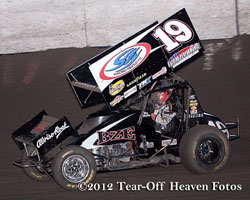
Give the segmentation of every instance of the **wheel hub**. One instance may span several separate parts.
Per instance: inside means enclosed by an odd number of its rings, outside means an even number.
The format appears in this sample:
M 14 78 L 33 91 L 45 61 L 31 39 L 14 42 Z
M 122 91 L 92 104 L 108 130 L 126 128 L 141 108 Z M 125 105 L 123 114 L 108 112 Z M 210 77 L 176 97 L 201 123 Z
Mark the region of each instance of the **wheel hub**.
M 63 162 L 62 169 L 63 176 L 69 181 L 74 183 L 78 183 L 84 181 L 88 175 L 89 173 L 90 168 L 89 164 L 85 158 L 81 156 L 77 155 L 73 155 L 69 157 Z
M 216 161 L 219 157 L 219 147 L 217 142 L 211 139 L 205 139 L 207 140 L 203 140 L 198 147 L 198 156 L 200 160 L 206 164 L 212 164 L 216 162 Z
M 213 154 L 214 153 L 213 148 L 211 144 L 211 142 L 212 141 L 208 140 L 204 142 L 200 145 L 200 156 L 205 159 L 206 158 L 207 158 Z

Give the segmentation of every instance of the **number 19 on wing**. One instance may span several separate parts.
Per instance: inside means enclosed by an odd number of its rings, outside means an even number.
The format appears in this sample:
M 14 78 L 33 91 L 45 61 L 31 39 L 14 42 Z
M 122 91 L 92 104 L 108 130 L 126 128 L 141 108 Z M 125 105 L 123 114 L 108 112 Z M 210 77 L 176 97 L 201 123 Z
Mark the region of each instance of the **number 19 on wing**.
M 161 28 L 161 26 L 157 28 L 156 29 L 152 35 L 153 35 L 155 39 L 159 39 L 165 46 L 165 49 L 168 51 L 166 52 L 170 52 L 179 47 L 184 43 L 188 42 L 188 41 L 192 40 L 193 36 L 193 32 L 189 26 L 183 22 L 179 20 L 168 20 Z

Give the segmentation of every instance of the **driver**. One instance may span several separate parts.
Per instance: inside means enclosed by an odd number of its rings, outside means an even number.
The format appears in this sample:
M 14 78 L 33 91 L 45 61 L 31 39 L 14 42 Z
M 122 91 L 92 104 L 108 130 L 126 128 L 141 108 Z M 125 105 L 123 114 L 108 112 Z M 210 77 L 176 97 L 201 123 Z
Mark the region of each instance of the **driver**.
M 169 89 L 153 93 L 151 96 L 151 110 L 150 115 L 152 120 L 155 121 L 155 128 L 156 132 L 160 133 L 160 134 L 168 132 L 168 125 L 171 121 L 176 115 L 176 113 L 174 112 L 172 112 L 172 105 L 170 101 L 170 98 L 172 94 L 173 90 L 172 88 Z M 169 82 L 164 81 L 166 82 L 162 84 L 164 88 L 165 87 L 169 85 Z

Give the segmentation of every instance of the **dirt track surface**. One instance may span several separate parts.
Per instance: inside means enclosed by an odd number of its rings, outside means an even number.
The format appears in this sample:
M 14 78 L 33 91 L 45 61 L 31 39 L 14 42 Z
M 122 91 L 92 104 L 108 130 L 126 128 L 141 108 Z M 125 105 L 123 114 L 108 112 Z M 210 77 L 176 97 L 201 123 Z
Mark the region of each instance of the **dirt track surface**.
M 10 137 L 11 133 L 38 112 L 45 108 L 48 114 L 59 118 L 66 115 L 74 126 L 81 121 L 87 113 L 97 110 L 98 108 L 93 108 L 81 110 L 75 97 L 65 77 L 65 72 L 104 50 L 103 48 L 66 49 L 50 50 L 42 52 L 12 55 L 0 55 L 0 112 L 1 125 L 0 144 L 1 159 L 0 172 L 0 193 L 1 199 L 76 199 L 169 199 L 250 199 L 250 135 L 249 130 L 250 120 L 249 116 L 250 110 L 250 77 L 250 36 L 245 35 L 228 40 L 204 41 L 203 43 L 206 50 L 205 55 L 178 72 L 178 74 L 189 81 L 195 89 L 200 100 L 204 110 L 214 114 L 226 121 L 234 121 L 239 116 L 241 121 L 241 138 L 231 142 L 232 154 L 229 162 L 225 169 L 217 173 L 202 175 L 195 175 L 190 173 L 181 165 L 171 165 L 168 169 L 156 167 L 97 174 L 96 183 L 114 183 L 114 192 L 95 192 L 91 191 L 85 192 L 68 192 L 61 188 L 52 180 L 48 182 L 37 182 L 30 179 L 18 168 L 11 165 L 12 161 L 20 158 L 20 152 Z M 118 191 L 117 181 L 124 181 L 131 184 L 144 184 L 150 181 L 166 181 L 164 191 L 158 191 L 149 192 L 144 190 L 135 192 L 127 191 Z M 179 191 L 170 191 L 168 187 L 170 181 L 186 184 L 209 184 L 209 191 L 196 191 L 189 192 Z M 211 191 L 211 183 L 217 181 L 224 184 L 242 184 L 242 191 Z

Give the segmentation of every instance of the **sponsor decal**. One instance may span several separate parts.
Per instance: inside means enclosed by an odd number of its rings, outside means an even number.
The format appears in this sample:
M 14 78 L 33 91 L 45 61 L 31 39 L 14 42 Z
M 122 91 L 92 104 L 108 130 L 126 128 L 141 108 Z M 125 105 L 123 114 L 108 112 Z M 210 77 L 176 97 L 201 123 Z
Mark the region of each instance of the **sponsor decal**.
M 110 102 L 110 105 L 113 107 L 117 104 L 123 100 L 123 96 L 121 95 L 117 95 L 119 96 L 116 96 L 114 100 Z
M 195 95 L 190 95 L 189 100 L 190 98 L 190 103 L 194 103 L 197 102 L 196 97 Z M 191 101 L 192 100 L 194 101 Z
M 141 82 L 140 82 L 138 86 L 139 86 L 139 89 L 141 89 L 150 83 L 151 83 L 151 76 L 147 78 Z
M 190 100 L 189 101 L 189 105 L 191 110 L 197 110 L 198 102 L 195 95 L 191 95 L 189 98 Z
M 123 76 L 138 67 L 148 56 L 150 52 L 151 48 L 151 46 L 147 43 L 139 43 L 130 47 L 129 47 L 121 52 L 120 52 L 111 58 L 103 67 L 100 72 L 100 78 L 104 80 L 111 80 Z
M 120 80 L 115 83 L 110 85 L 109 88 L 109 93 L 111 96 L 115 96 L 116 95 L 121 91 L 122 91 L 125 86 L 125 84 L 123 80 Z
M 117 130 L 105 132 L 101 131 L 97 131 L 98 135 L 98 141 L 97 143 L 98 145 L 107 143 L 108 142 L 114 141 L 131 140 L 135 140 L 136 138 L 135 131 L 135 127 L 133 126 L 121 130 Z
M 31 172 L 31 175 L 39 179 L 40 179 L 42 178 L 43 177 L 36 174 L 33 172 Z
M 127 83 L 127 87 L 129 87 L 134 84 L 136 83 L 147 75 L 147 73 L 145 73 L 137 77 L 132 81 L 128 84 Z
M 195 99 L 194 101 L 190 101 L 190 105 L 189 103 L 190 107 L 196 106 L 197 108 L 198 103 Z
M 192 110 L 197 110 L 197 107 L 196 106 L 192 106 L 191 109 Z
M 89 84 L 77 81 L 78 82 L 72 82 L 73 87 L 74 86 L 79 86 L 77 87 L 81 86 L 81 87 L 90 89 L 95 91 L 99 91 L 99 88 L 96 86 Z
M 200 43 L 196 43 L 194 44 L 189 46 L 183 49 L 176 53 L 171 57 L 169 58 L 168 62 L 168 66 L 172 68 L 174 68 L 181 64 L 182 63 L 189 59 L 196 54 L 200 52 L 199 51 L 201 48 Z
M 87 184 L 93 179 L 94 175 L 94 170 L 91 170 L 91 173 L 89 177 L 85 182 L 85 184 Z
M 143 112 L 143 117 L 150 117 L 151 115 L 147 112 Z
M 218 129 L 223 130 L 221 131 L 227 135 L 227 137 L 228 139 L 230 135 L 228 129 L 227 129 L 225 124 L 220 121 L 216 121 L 208 120 L 208 125 L 211 126 L 217 127 Z
M 68 151 L 62 155 L 62 159 L 63 158 L 69 154 L 73 152 L 73 150 L 69 150 L 71 151 Z
M 78 185 L 70 184 L 65 185 L 70 188 L 78 188 Z
M 57 140 L 58 138 L 62 132 L 66 129 L 70 127 L 65 121 L 64 124 L 60 127 L 56 126 L 55 131 L 49 134 L 45 134 L 47 135 L 41 137 L 37 142 L 36 146 L 38 147 L 36 148 L 39 148 L 48 141 L 54 137 L 56 137 Z
M 49 127 L 50 124 L 47 122 L 43 121 L 31 131 L 33 132 L 31 133 L 42 133 L 45 129 Z
M 166 67 L 162 67 L 162 69 L 153 75 L 152 78 L 153 80 L 157 78 L 162 75 L 167 73 L 167 68 Z
M 189 118 L 200 118 L 205 116 L 201 113 L 202 114 L 191 114 L 190 113 Z
M 191 96 L 190 97 L 190 98 L 194 98 L 194 99 L 193 100 L 189 100 L 189 103 L 190 107 L 197 107 L 198 106 L 198 102 L 196 98 L 195 100 L 195 95 L 194 97 L 193 95 Z
M 198 114 L 198 111 L 196 110 L 190 110 L 190 113 L 191 115 Z
M 177 145 L 177 139 L 171 139 L 173 140 L 168 139 L 170 140 L 162 140 L 161 142 L 162 146 L 168 146 Z
M 124 98 L 127 98 L 133 94 L 137 92 L 137 86 L 135 86 L 125 92 L 124 93 Z
M 147 142 L 145 143 L 141 142 L 139 148 L 143 148 L 141 149 L 148 148 L 154 148 L 154 142 Z

